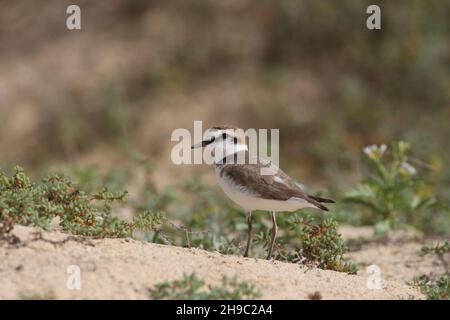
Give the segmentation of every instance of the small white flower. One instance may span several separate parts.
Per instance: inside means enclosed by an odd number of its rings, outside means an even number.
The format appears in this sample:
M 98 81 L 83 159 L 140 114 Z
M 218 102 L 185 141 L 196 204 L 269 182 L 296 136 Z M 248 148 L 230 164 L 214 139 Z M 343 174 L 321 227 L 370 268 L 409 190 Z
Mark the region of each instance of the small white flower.
M 401 163 L 401 167 L 405 170 L 411 175 L 415 175 L 417 172 L 417 171 L 412 165 L 411 166 L 408 162 L 404 161 Z
M 369 156 L 376 150 L 377 146 L 375 145 L 371 145 L 369 146 L 365 146 L 367 147 L 363 148 L 363 152 L 367 155 Z
M 384 144 L 378 146 L 374 144 L 373 145 L 367 146 L 364 149 L 363 147 L 363 151 L 367 156 L 372 157 L 380 157 L 384 154 L 387 149 L 387 146 Z

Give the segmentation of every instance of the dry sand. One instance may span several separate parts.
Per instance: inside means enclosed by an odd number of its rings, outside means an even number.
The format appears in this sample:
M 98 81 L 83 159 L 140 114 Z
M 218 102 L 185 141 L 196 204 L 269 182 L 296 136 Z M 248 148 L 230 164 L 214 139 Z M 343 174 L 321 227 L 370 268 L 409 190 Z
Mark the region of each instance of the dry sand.
M 384 280 L 396 280 L 405 283 L 411 281 L 413 277 L 423 275 L 441 275 L 446 273 L 450 262 L 450 254 L 445 255 L 441 261 L 434 253 L 423 257 L 419 255 L 421 248 L 425 245 L 432 246 L 450 239 L 447 237 L 431 239 L 424 239 L 422 235 L 411 230 L 407 231 L 401 230 L 392 231 L 382 238 L 375 238 L 373 232 L 373 227 L 363 227 L 341 226 L 339 230 L 343 238 L 350 247 L 350 251 L 346 256 L 352 261 L 360 265 L 358 274 L 367 274 L 366 268 L 374 264 L 379 270 Z
M 49 296 L 58 299 L 148 299 L 152 297 L 149 291 L 156 283 L 167 280 L 180 279 L 182 275 L 194 272 L 209 284 L 218 284 L 223 274 L 229 277 L 236 276 L 238 280 L 250 282 L 261 291 L 263 299 L 307 299 L 310 294 L 318 291 L 323 299 L 393 299 L 424 298 L 417 290 L 396 279 L 383 279 L 381 290 L 369 289 L 366 284 L 368 278 L 366 274 L 354 275 L 318 269 L 308 269 L 295 264 L 224 255 L 214 252 L 154 244 L 128 239 L 104 239 L 92 240 L 80 237 L 74 237 L 58 232 L 44 232 L 38 228 L 16 226 L 12 232 L 20 239 L 20 243 L 13 245 L 1 244 L 0 249 L 0 299 L 14 299 L 35 296 Z M 70 290 L 65 286 L 69 275 L 66 270 L 71 265 L 78 265 L 81 271 L 81 290 Z

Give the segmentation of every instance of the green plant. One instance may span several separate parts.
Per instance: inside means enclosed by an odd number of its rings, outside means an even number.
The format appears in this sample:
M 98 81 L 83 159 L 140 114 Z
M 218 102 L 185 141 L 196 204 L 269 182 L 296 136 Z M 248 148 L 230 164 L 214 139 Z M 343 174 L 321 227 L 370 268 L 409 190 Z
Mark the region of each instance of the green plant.
M 10 233 L 13 229 L 14 224 L 12 219 L 5 217 L 1 217 L 0 215 L 0 242 L 4 241 L 10 244 L 14 244 L 20 241 L 19 240 L 16 235 L 14 235 Z
M 337 231 L 337 222 L 331 218 L 327 218 L 319 224 L 311 224 L 305 221 L 305 219 L 294 216 L 291 221 L 293 226 L 300 224 L 303 225 L 300 235 L 302 245 L 299 251 L 299 255 L 306 263 L 315 265 L 320 268 L 349 273 L 354 275 L 357 271 L 357 268 L 355 264 L 348 262 L 344 257 L 344 255 L 348 250 L 343 241 L 340 235 Z
M 423 246 L 421 249 L 420 255 L 423 256 L 430 254 L 434 254 L 438 256 L 438 257 L 442 259 L 444 255 L 450 253 L 450 241 L 446 241 L 442 244 L 437 244 L 433 247 L 429 246 Z
M 418 286 L 423 294 L 426 295 L 427 299 L 432 300 L 448 300 L 450 296 L 450 275 L 444 275 L 434 279 L 431 277 L 426 275 L 422 275 L 422 276 L 414 278 L 411 284 Z
M 406 225 L 413 226 L 422 230 L 426 229 L 435 216 L 437 211 L 449 210 L 438 201 L 417 171 L 410 163 L 409 152 L 411 147 L 409 143 L 401 141 L 392 143 L 389 149 L 386 145 L 376 146 L 375 145 L 364 148 L 364 152 L 369 162 L 372 174 L 368 176 L 357 186 L 347 192 L 344 197 L 345 202 L 362 206 L 366 215 L 366 222 L 375 224 L 374 229 L 377 234 L 382 234 L 389 230 Z
M 147 229 L 153 227 L 162 220 L 160 213 L 146 212 L 139 213 L 131 222 L 122 220 L 112 214 L 112 203 L 123 201 L 128 192 L 110 192 L 106 187 L 97 192 L 90 193 L 80 189 L 75 183 L 65 176 L 57 174 L 50 174 L 39 183 L 35 183 L 27 176 L 22 168 L 16 166 L 14 175 L 9 177 L 0 171 L 0 220 L 9 219 L 16 223 L 37 226 L 47 229 L 54 218 L 59 217 L 61 226 L 64 230 L 73 234 L 97 237 L 127 237 L 132 236 L 134 230 L 138 228 Z
M 230 299 L 234 300 L 243 299 L 255 299 L 261 296 L 260 292 L 252 285 L 245 282 L 238 282 L 234 277 L 231 281 L 225 276 L 222 277 L 222 282 L 220 286 L 207 285 L 205 291 L 205 282 L 199 278 L 195 273 L 188 275 L 184 275 L 181 280 L 168 281 L 156 284 L 154 289 L 150 290 L 151 294 L 154 299 L 168 299 L 191 300 L 221 300 Z
M 450 244 L 447 240 L 442 244 L 437 244 L 434 246 L 423 246 L 419 254 L 421 256 L 432 254 L 436 255 L 439 259 L 443 265 L 446 271 L 443 275 L 423 275 L 416 277 L 412 280 L 411 284 L 419 287 L 422 293 L 426 295 L 427 299 L 432 300 L 448 300 L 450 296 L 450 272 L 448 269 L 448 263 L 444 257 L 446 254 L 450 254 Z
M 320 221 L 311 222 L 315 220 L 308 216 L 300 216 L 293 214 L 284 219 L 280 219 L 285 233 L 279 237 L 275 247 L 275 259 L 288 262 L 293 262 L 315 267 L 353 274 L 357 273 L 357 266 L 347 260 L 344 256 L 348 249 L 337 230 L 337 222 L 331 218 L 326 218 Z M 255 242 L 267 249 L 270 237 L 269 233 L 260 232 L 255 235 Z

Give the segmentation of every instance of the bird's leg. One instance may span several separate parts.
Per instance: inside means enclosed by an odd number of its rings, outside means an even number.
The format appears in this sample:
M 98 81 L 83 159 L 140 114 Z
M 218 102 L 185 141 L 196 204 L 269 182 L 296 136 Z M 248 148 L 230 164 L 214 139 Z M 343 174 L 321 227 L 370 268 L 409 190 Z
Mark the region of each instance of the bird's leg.
M 250 247 L 252 238 L 252 224 L 251 211 L 248 211 L 247 213 L 247 217 L 248 231 L 247 244 L 246 249 L 244 255 L 244 257 L 248 257 Z
M 277 226 L 275 213 L 276 212 L 272 211 L 272 224 L 273 222 L 272 230 L 271 241 L 269 249 L 269 254 L 268 252 L 267 260 L 269 260 L 271 259 L 274 246 L 277 232 L 278 228 Z

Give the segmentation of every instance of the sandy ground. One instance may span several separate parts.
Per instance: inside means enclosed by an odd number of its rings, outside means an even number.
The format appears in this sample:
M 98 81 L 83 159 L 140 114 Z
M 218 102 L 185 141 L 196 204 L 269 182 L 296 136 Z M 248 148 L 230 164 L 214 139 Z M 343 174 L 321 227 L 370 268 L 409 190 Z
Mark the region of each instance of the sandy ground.
M 263 299 L 307 299 L 310 294 L 318 291 L 323 299 L 397 299 L 424 298 L 419 292 L 394 275 L 382 278 L 381 289 L 369 289 L 367 283 L 369 275 L 362 272 L 357 275 L 351 275 L 318 269 L 310 269 L 294 264 L 223 255 L 215 252 L 152 244 L 130 239 L 102 239 L 94 240 L 71 236 L 58 232 L 44 232 L 37 228 L 16 226 L 12 232 L 20 241 L 14 245 L 3 243 L 0 247 L 0 299 L 12 299 L 47 296 L 60 299 L 151 299 L 150 289 L 160 281 L 179 279 L 185 273 L 195 272 L 209 284 L 218 284 L 223 274 L 229 277 L 236 276 L 238 280 L 250 282 L 261 291 Z M 70 275 L 67 270 L 72 265 L 80 266 L 81 275 L 81 290 L 69 290 L 66 284 Z M 382 269 L 390 270 L 387 264 L 375 250 L 374 255 L 380 258 L 379 264 Z M 355 255 L 355 261 L 363 257 Z M 399 266 L 394 264 L 392 270 Z
M 392 232 L 383 238 L 377 239 L 373 234 L 373 229 L 370 227 L 360 227 L 342 226 L 339 230 L 343 238 L 351 249 L 347 256 L 350 260 L 359 265 L 358 275 L 373 273 L 373 267 L 378 268 L 380 276 L 386 280 L 395 280 L 403 282 L 410 282 L 413 277 L 423 275 L 440 275 L 446 273 L 447 269 L 450 264 L 450 255 L 443 256 L 443 262 L 435 255 L 431 254 L 424 257 L 419 255 L 421 248 L 425 245 L 433 246 L 450 238 L 430 239 L 425 239 L 419 234 L 399 230 Z

